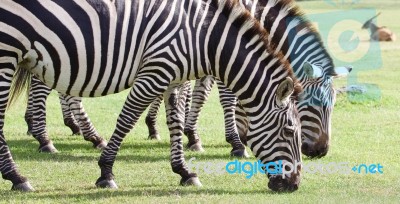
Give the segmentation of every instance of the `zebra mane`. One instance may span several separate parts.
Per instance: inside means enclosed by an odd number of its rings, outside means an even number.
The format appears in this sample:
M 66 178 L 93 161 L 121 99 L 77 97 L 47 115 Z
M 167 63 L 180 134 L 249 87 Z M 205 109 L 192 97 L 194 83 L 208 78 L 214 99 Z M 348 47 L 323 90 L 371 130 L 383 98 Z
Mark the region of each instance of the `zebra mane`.
M 298 23 L 297 27 L 304 29 L 314 36 L 316 41 L 318 41 L 321 46 L 321 49 L 325 52 L 328 59 L 325 63 L 329 63 L 333 64 L 333 61 L 326 48 L 318 31 L 315 27 L 306 16 L 305 14 L 294 0 L 259 0 L 259 2 L 272 1 L 274 1 L 274 5 L 276 5 L 281 8 L 288 14 L 287 17 L 295 19 L 299 22 Z M 337 74 L 335 71 L 334 66 L 328 66 L 328 68 L 323 71 L 328 75 L 332 76 L 336 76 Z M 273 49 L 277 45 L 272 45 Z
M 244 36 L 258 36 L 260 41 L 264 42 L 264 51 L 278 59 L 284 70 L 288 73 L 288 77 L 292 79 L 294 83 L 294 91 L 291 98 L 297 99 L 302 91 L 302 87 L 295 75 L 288 60 L 284 60 L 284 56 L 280 51 L 278 54 L 274 54 L 273 49 L 269 44 L 268 38 L 269 34 L 261 25 L 258 20 L 257 20 L 251 16 L 251 13 L 240 5 L 239 0 L 212 0 L 210 5 L 216 8 L 222 9 L 222 13 L 226 16 L 230 16 L 232 14 L 236 15 L 237 17 L 233 23 L 233 25 L 239 27 L 248 26 L 247 34 Z

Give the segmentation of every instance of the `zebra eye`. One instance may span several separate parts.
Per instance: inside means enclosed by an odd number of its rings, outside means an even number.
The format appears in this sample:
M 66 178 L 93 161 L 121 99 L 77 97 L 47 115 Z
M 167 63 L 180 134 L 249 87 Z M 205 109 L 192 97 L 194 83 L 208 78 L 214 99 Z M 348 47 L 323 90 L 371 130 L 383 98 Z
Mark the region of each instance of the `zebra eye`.
M 294 126 L 285 126 L 283 130 L 284 130 L 285 135 L 293 135 L 295 131 L 294 128 Z

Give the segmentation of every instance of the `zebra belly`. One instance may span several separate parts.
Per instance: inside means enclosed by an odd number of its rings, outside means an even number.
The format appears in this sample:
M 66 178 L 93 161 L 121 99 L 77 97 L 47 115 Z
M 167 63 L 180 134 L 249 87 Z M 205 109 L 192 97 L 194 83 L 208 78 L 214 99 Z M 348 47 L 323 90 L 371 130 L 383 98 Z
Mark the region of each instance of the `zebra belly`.
M 74 69 L 70 66 L 60 66 L 58 75 L 55 73 L 55 69 L 51 57 L 45 49 L 40 49 L 36 50 L 29 50 L 23 57 L 23 61 L 18 64 L 20 68 L 26 69 L 36 76 L 40 80 L 49 87 L 54 89 L 61 93 L 73 96 L 88 97 L 97 97 L 120 92 L 130 87 L 125 84 L 132 85 L 135 78 L 129 79 L 123 78 L 119 79 L 120 75 L 114 72 L 109 72 L 109 75 L 101 74 L 101 69 L 93 69 L 90 78 L 87 78 L 85 67 L 83 66 L 74 71 L 80 73 L 76 76 L 70 76 Z M 136 76 L 136 70 L 132 70 L 132 75 Z M 36 42 L 35 47 L 40 47 Z M 72 84 L 70 79 L 74 79 Z M 58 76 L 58 80 L 56 80 L 56 75 Z M 125 68 L 124 70 L 129 68 Z

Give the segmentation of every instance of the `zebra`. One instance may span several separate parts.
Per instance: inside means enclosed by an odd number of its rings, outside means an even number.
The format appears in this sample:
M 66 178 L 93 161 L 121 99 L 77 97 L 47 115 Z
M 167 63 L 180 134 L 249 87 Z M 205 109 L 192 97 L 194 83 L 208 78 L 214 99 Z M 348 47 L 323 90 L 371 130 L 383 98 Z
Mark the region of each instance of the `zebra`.
M 332 81 L 328 79 L 330 78 L 331 61 L 325 68 L 329 74 L 322 76 L 321 67 L 307 64 L 302 58 L 297 64 L 301 64 L 306 65 L 302 68 L 298 66 L 296 67 L 298 76 L 302 84 L 308 84 L 307 88 L 308 92 L 303 96 L 309 96 L 307 101 L 301 103 L 304 108 L 300 108 L 300 102 L 297 102 L 302 116 L 301 120 L 304 127 L 302 134 L 303 143 L 302 148 L 302 153 L 310 157 L 322 157 L 326 155 L 328 151 L 331 134 L 330 128 L 331 120 L 331 114 L 333 110 L 334 103 Z M 188 103 L 186 103 L 185 116 L 185 126 L 184 133 L 189 137 L 188 148 L 195 151 L 204 151 L 197 129 L 197 125 L 199 114 L 203 105 L 207 99 L 213 85 L 215 78 L 208 76 L 196 81 L 193 104 L 189 110 Z M 221 83 L 218 88 L 221 96 L 220 100 L 224 110 L 226 139 L 232 146 L 231 156 L 248 157 L 244 144 L 246 139 L 243 135 L 245 119 L 240 112 L 237 117 L 238 130 L 237 131 L 234 122 L 233 108 L 236 102 L 229 90 L 225 89 Z M 291 9 L 298 11 L 299 9 L 290 1 L 269 0 L 251 1 L 241 0 L 240 3 L 247 9 L 259 20 L 263 22 L 264 28 L 269 31 L 272 29 L 266 25 L 273 25 L 272 21 L 280 11 L 287 11 Z M 146 117 L 146 121 L 149 131 L 149 139 L 160 139 L 156 124 L 157 113 L 162 100 L 162 95 L 154 102 L 153 102 Z M 294 12 L 282 17 L 280 22 L 298 20 L 302 14 Z M 318 33 L 312 31 L 306 35 L 315 35 L 313 43 L 323 47 L 319 39 Z M 319 54 L 326 56 L 314 63 L 324 63 L 319 61 L 327 60 L 330 62 L 329 55 L 324 51 Z M 318 96 L 310 96 L 323 87 L 328 87 Z M 290 54 L 289 61 L 295 61 L 299 55 Z M 323 77 L 323 79 L 312 85 L 308 81 Z M 278 44 L 280 39 L 278 38 L 272 38 L 272 42 Z M 70 114 L 67 108 L 63 110 L 64 115 Z M 317 104 L 333 104 L 326 107 L 320 106 Z M 312 75 L 314 69 L 321 75 Z M 300 23 L 292 29 L 305 25 Z M 254 11 L 263 11 L 269 9 L 266 13 L 256 12 Z M 301 76 L 303 71 L 308 77 Z M 283 35 L 279 29 L 277 35 Z M 308 22 L 303 19 L 305 24 L 309 26 Z M 345 73 L 349 73 L 352 69 L 348 69 Z M 281 50 L 287 53 L 289 50 Z M 73 124 L 70 122 L 66 122 L 66 124 Z M 190 100 L 190 95 L 186 100 Z M 312 100 L 316 101 L 313 105 Z M 266 18 L 272 16 L 273 18 Z M 310 106 L 305 104 L 312 104 Z M 66 121 L 73 121 L 71 119 Z
M 331 122 L 332 114 L 336 98 L 336 92 L 333 85 L 333 79 L 346 76 L 352 71 L 352 66 L 335 67 L 333 61 L 325 47 L 317 30 L 313 27 L 311 22 L 306 19 L 300 9 L 294 1 L 274 0 L 258 0 L 248 1 L 242 0 L 241 2 L 262 25 L 270 34 L 269 41 L 274 48 L 276 52 L 280 51 L 284 54 L 284 58 L 289 61 L 296 76 L 302 84 L 304 90 L 300 100 L 295 102 L 300 116 L 302 141 L 301 150 L 303 154 L 309 157 L 322 157 L 326 155 L 329 149 L 331 134 Z M 243 125 L 238 120 L 246 118 L 237 116 L 237 121 L 238 126 Z M 237 111 L 241 111 L 240 107 Z
M 54 147 L 53 143 L 48 136 L 46 129 L 46 100 L 51 91 L 52 90 L 35 77 L 32 76 L 28 99 L 27 109 L 25 113 L 25 120 L 28 126 L 28 130 L 27 133 L 32 135 L 39 143 L 39 152 L 55 153 L 59 151 Z M 79 97 L 73 97 L 61 94 L 59 96 L 65 125 L 71 128 L 74 134 L 82 134 L 85 140 L 89 141 L 93 144 L 93 148 L 102 149 L 106 146 L 106 142 L 99 134 L 91 122 L 87 114 Z
M 269 37 L 269 43 L 275 47 L 276 52 L 281 51 L 290 62 L 294 71 L 304 88 L 303 99 L 296 102 L 301 117 L 302 131 L 302 153 L 309 157 L 324 157 L 328 152 L 331 135 L 331 116 L 334 107 L 336 94 L 333 85 L 333 78 L 342 77 L 346 76 L 351 71 L 351 67 L 339 67 L 335 69 L 331 57 L 325 49 L 318 32 L 313 29 L 310 22 L 304 18 L 298 7 L 293 1 L 281 0 L 240 0 L 240 4 L 252 13 L 250 14 L 255 17 L 266 30 L 272 34 Z M 203 150 L 197 131 L 197 124 L 200 111 L 208 97 L 215 80 L 213 76 L 207 76 L 200 80 L 196 80 L 196 84 L 192 94 L 197 97 L 192 102 L 191 110 L 186 120 L 185 132 L 189 139 L 188 147 L 195 146 L 194 150 L 199 149 Z M 225 119 L 226 127 L 233 129 L 231 121 L 236 120 L 237 128 L 237 134 L 226 134 L 226 140 L 236 142 L 239 151 L 245 147 L 239 141 L 245 144 L 246 120 L 245 114 L 240 112 L 240 109 L 237 109 L 235 118 L 233 114 L 225 114 Z M 218 87 L 220 94 L 220 101 L 234 101 L 234 95 L 219 82 Z M 230 105 L 225 103 L 223 106 L 225 112 L 232 113 L 232 107 L 235 107 L 235 103 Z M 154 126 L 149 126 L 149 130 L 156 131 Z M 157 117 L 153 113 L 146 117 Z M 149 118 L 148 120 L 156 121 L 156 118 Z
M 6 0 L 0 6 L 0 35 L 1 85 L 2 95 L 0 107 L 0 128 L 4 123 L 4 114 L 8 99 L 12 102 L 23 89 L 33 74 L 49 87 L 67 95 L 82 97 L 98 97 L 116 93 L 131 88 L 118 119 L 115 130 L 103 151 L 98 162 L 101 173 L 95 185 L 102 188 L 117 188 L 112 170 L 116 155 L 124 138 L 150 103 L 164 92 L 164 96 L 171 143 L 171 165 L 173 172 L 181 176 L 180 184 L 200 186 L 201 183 L 196 174 L 190 172 L 184 159 L 182 140 L 183 123 L 184 117 L 180 98 L 184 98 L 182 84 L 186 81 L 209 75 L 217 77 L 237 96 L 249 122 L 247 136 L 247 142 L 254 155 L 265 165 L 271 162 L 294 163 L 301 163 L 300 146 L 301 142 L 299 117 L 294 101 L 302 90 L 288 63 L 281 54 L 274 54 L 268 46 L 268 33 L 234 0 L 174 0 L 170 1 L 154 0 L 147 1 L 115 0 L 69 0 L 40 1 L 42 0 L 16 1 Z M 0 136 L 0 170 L 4 179 L 12 181 L 14 190 L 29 191 L 33 189 L 26 178 L 19 173 L 4 138 L 4 133 Z M 266 173 L 269 180 L 268 187 L 275 191 L 297 191 L 300 181 L 300 170 L 288 174 L 278 175 Z M 10 88 L 13 77 L 15 81 Z

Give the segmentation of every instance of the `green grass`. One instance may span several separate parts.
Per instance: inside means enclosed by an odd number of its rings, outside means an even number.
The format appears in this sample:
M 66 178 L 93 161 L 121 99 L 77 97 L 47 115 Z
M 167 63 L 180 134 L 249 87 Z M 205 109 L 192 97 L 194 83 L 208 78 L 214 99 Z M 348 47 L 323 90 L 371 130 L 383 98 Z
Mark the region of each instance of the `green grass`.
M 204 187 L 200 188 L 190 187 L 182 187 L 178 185 L 180 177 L 172 172 L 169 162 L 169 142 L 164 110 L 160 111 L 159 122 L 162 138 L 160 142 L 147 140 L 147 130 L 143 116 L 134 129 L 126 138 L 118 155 L 114 168 L 118 190 L 95 189 L 94 184 L 100 173 L 97 163 L 100 152 L 94 149 L 81 136 L 70 136 L 70 130 L 64 127 L 57 95 L 53 92 L 48 100 L 48 131 L 60 153 L 51 155 L 37 153 L 38 143 L 31 137 L 26 135 L 26 126 L 23 119 L 26 104 L 21 100 L 7 112 L 4 131 L 14 158 L 18 165 L 21 173 L 28 178 L 37 191 L 33 193 L 20 193 L 10 191 L 11 183 L 0 179 L 0 203 L 131 203 L 135 202 L 156 203 L 194 202 L 207 203 L 334 203 L 340 202 L 353 203 L 397 203 L 400 199 L 400 166 L 398 162 L 400 155 L 400 98 L 398 80 L 400 76 L 400 41 L 392 43 L 381 43 L 383 64 L 382 68 L 370 71 L 359 72 L 357 76 L 358 82 L 375 84 L 380 88 L 381 94 L 379 98 L 358 103 L 351 103 L 345 94 L 338 97 L 333 117 L 333 136 L 329 153 L 326 157 L 316 160 L 324 163 L 333 162 L 348 162 L 353 164 L 368 163 L 379 163 L 384 166 L 382 175 L 303 174 L 301 185 L 298 191 L 290 194 L 276 194 L 267 189 L 267 177 L 259 174 L 250 179 L 245 179 L 243 175 L 215 175 L 199 174 Z M 202 113 L 199 130 L 206 150 L 204 154 L 185 151 L 185 158 L 195 157 L 200 161 L 218 162 L 234 160 L 228 157 L 230 148 L 225 141 L 222 111 L 215 88 Z M 104 138 L 109 139 L 115 126 L 115 122 L 127 94 L 123 93 L 95 99 L 84 99 L 85 107 L 98 131 Z M 390 27 L 400 38 L 400 24 L 398 24 L 400 1 L 377 1 L 367 0 L 351 7 L 374 7 L 383 12 L 377 22 Z M 332 12 L 333 8 L 321 2 L 311 1 L 299 3 L 308 13 Z M 337 87 L 348 84 L 346 79 L 339 79 L 335 81 Z M 306 163 L 312 161 L 305 158 Z M 255 161 L 255 157 L 248 160 Z

